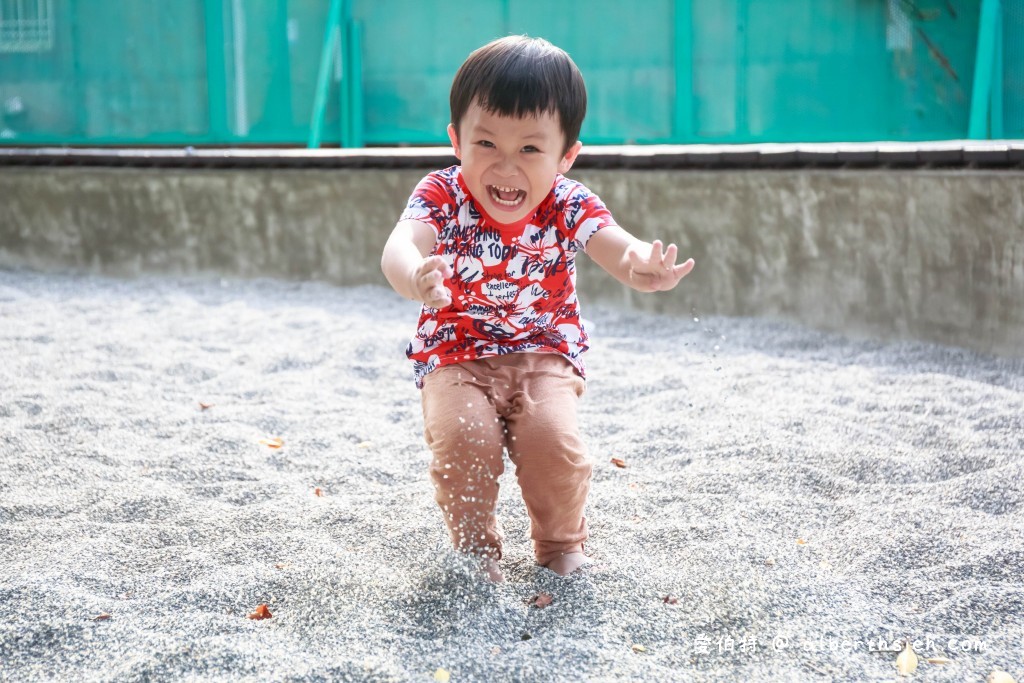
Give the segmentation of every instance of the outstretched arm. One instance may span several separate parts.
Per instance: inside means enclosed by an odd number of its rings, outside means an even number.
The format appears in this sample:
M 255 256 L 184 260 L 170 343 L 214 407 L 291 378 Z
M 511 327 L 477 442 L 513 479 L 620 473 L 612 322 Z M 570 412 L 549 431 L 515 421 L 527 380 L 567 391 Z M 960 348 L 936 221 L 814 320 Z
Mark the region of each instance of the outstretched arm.
M 436 238 L 433 229 L 425 223 L 414 220 L 403 220 L 395 226 L 384 248 L 381 263 L 383 273 L 395 291 L 406 298 L 421 302 L 432 308 L 441 308 L 451 304 L 450 292 L 444 286 L 444 280 L 454 275 L 452 269 L 441 256 L 429 256 L 434 248 Z
M 663 252 L 663 243 L 659 240 L 649 243 L 640 240 L 618 226 L 608 226 L 595 233 L 587 243 L 586 252 L 600 266 L 619 281 L 638 291 L 645 292 L 665 291 L 673 289 L 695 266 L 692 258 L 680 264 L 675 263 L 678 253 L 676 245 L 671 244 Z

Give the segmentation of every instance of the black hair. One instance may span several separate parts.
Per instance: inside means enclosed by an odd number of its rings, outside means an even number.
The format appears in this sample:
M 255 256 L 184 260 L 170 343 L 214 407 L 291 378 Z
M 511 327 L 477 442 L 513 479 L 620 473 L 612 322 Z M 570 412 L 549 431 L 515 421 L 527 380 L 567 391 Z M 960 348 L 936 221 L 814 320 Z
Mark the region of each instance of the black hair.
M 450 92 L 451 120 L 458 134 L 460 122 L 474 100 L 485 110 L 499 115 L 520 117 L 532 114 L 551 113 L 557 115 L 565 140 L 565 152 L 577 141 L 586 111 L 587 96 L 582 74 L 566 52 L 543 39 L 524 36 L 509 36 L 491 42 L 472 52 L 456 73 Z

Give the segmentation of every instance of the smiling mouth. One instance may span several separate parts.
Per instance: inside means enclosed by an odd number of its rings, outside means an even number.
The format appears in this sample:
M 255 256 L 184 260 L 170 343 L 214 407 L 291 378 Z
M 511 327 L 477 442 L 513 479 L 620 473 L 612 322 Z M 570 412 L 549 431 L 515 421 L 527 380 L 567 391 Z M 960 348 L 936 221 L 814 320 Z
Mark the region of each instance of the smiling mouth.
M 525 200 L 526 196 L 526 192 L 517 188 L 510 187 L 489 185 L 487 188 L 491 198 L 497 205 L 503 208 L 512 209 L 518 208 Z

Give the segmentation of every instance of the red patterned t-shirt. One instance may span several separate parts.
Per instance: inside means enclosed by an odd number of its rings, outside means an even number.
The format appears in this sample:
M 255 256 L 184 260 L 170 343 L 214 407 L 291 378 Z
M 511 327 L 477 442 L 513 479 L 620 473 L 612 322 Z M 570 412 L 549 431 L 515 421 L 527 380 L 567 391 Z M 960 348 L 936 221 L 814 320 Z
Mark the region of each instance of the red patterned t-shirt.
M 455 275 L 445 283 L 451 292 L 452 305 L 439 309 L 422 306 L 417 332 L 406 352 L 413 362 L 416 382 L 420 388 L 424 377 L 439 366 L 516 352 L 560 353 L 568 359 L 583 377 L 585 370 L 580 354 L 588 348 L 577 299 L 575 255 L 599 229 L 616 224 L 601 200 L 580 183 L 560 175 L 534 214 L 512 225 L 501 225 L 484 213 L 469 193 L 458 165 L 428 174 L 417 186 L 399 220 L 417 220 L 432 226 L 438 239 L 433 254 L 444 256 Z

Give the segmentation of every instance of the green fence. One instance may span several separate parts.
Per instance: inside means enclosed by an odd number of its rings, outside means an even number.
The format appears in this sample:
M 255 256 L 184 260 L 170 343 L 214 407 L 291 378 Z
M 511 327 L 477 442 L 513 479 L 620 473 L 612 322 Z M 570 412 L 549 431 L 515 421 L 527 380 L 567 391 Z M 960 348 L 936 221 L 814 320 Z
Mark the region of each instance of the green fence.
M 587 79 L 591 107 L 581 135 L 586 143 L 650 143 L 914 140 L 978 137 L 1024 138 L 1024 0 L 593 0 L 555 5 L 545 0 L 175 0 L 0 0 L 0 144 L 306 145 L 321 121 L 318 138 L 328 145 L 446 144 L 447 92 L 456 68 L 471 50 L 492 38 L 515 32 L 544 37 L 570 51 Z M 337 9 L 338 31 L 330 30 L 331 7 Z

